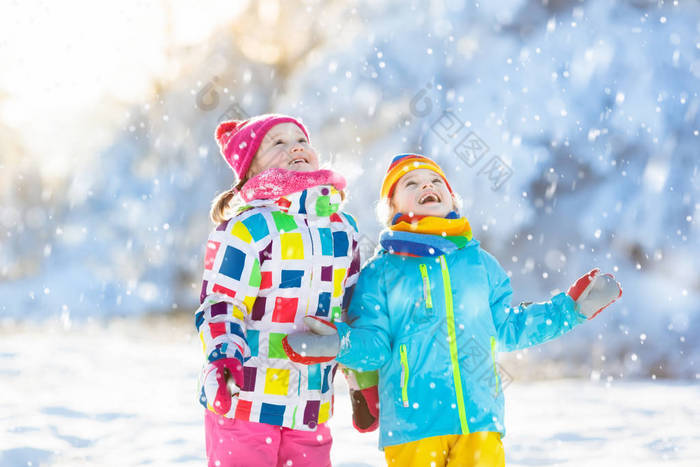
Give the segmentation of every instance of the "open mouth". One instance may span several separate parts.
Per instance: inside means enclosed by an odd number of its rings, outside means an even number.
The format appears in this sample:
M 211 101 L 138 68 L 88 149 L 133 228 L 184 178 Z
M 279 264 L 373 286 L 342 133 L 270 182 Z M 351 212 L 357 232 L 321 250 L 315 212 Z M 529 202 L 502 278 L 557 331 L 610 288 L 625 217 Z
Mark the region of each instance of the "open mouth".
M 438 194 L 433 192 L 427 192 L 420 197 L 418 201 L 418 204 L 423 205 L 429 203 L 438 203 L 442 202 Z
M 308 164 L 308 160 L 304 157 L 296 157 L 290 161 L 288 165 L 293 166 L 299 164 Z

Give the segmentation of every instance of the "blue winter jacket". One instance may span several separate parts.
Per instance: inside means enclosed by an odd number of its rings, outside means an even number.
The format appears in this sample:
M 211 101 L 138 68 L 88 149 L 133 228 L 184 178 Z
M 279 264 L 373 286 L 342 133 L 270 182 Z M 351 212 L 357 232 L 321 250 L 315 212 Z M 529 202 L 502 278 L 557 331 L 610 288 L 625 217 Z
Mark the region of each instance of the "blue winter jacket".
M 512 290 L 508 276 L 494 257 L 479 247 L 479 243 L 472 239 L 465 247 L 440 257 L 406 257 L 382 251 L 362 269 L 348 312 L 348 324 L 336 322 L 341 338 L 341 348 L 336 361 L 361 371 L 379 370 L 380 426 L 380 448 L 434 436 L 496 430 L 505 436 L 503 423 L 504 401 L 496 357 L 497 351 L 513 351 L 542 343 L 561 335 L 587 319 L 576 310 L 575 302 L 564 292 L 555 296 L 550 301 L 511 308 Z

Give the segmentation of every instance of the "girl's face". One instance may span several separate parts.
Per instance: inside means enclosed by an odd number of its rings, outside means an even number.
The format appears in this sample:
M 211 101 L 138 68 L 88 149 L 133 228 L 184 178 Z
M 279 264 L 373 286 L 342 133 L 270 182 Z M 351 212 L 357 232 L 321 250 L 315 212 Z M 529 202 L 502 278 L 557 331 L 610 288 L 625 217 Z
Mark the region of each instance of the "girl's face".
M 455 204 L 452 196 L 443 178 L 437 173 L 428 169 L 415 169 L 400 178 L 395 187 L 391 203 L 394 214 L 400 212 L 405 214 L 424 215 L 440 217 L 444 217 L 454 209 Z
M 290 121 L 273 126 L 267 133 L 261 143 L 248 171 L 250 178 L 269 168 L 281 168 L 299 171 L 314 171 L 319 169 L 319 159 L 317 153 L 307 140 L 302 130 L 295 124 Z

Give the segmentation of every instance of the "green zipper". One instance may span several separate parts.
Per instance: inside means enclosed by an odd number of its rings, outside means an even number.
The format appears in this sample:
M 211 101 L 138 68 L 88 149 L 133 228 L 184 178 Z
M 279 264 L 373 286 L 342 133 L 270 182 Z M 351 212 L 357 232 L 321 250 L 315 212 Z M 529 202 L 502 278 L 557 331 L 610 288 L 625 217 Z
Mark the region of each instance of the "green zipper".
M 424 296 L 426 304 L 426 308 L 432 308 L 432 301 L 430 289 L 430 284 L 426 265 L 421 263 L 419 266 L 423 282 Z
M 401 378 L 402 396 L 403 407 L 408 407 L 409 405 L 407 390 L 409 375 L 409 368 L 407 356 L 406 345 L 402 344 L 400 347 L 400 353 L 402 368 Z
M 449 271 L 443 254 L 439 258 L 441 266 L 444 291 L 450 353 L 456 397 L 462 432 L 462 434 L 468 434 L 470 433 L 467 421 L 460 371 L 457 348 L 455 322 Z
M 497 339 L 492 335 L 490 340 L 491 346 L 491 354 L 493 365 L 494 373 L 496 380 L 496 390 L 495 394 L 498 395 L 500 386 L 499 376 L 497 368 L 496 357 L 497 343 Z

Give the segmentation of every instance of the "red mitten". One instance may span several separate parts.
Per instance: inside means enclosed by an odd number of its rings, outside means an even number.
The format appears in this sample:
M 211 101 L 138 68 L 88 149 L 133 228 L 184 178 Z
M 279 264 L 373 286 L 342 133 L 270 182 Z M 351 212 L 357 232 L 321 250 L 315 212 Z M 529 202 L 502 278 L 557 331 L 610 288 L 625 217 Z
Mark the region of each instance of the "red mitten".
M 612 274 L 605 274 L 601 275 L 599 269 L 595 268 L 588 273 L 577 280 L 569 289 L 567 293 L 576 303 L 580 313 L 586 316 L 589 320 L 593 318 L 605 308 L 618 299 L 622 294 L 622 290 L 621 285 L 617 282 Z
M 291 361 L 308 365 L 313 364 L 327 362 L 332 360 L 336 357 L 340 347 L 340 341 L 336 326 L 332 323 L 313 316 L 305 316 L 304 322 L 310 331 L 296 333 L 285 336 L 282 341 L 283 347 L 285 352 Z
M 204 371 L 202 387 L 207 401 L 207 408 L 218 414 L 227 416 L 231 410 L 232 398 L 238 394 L 243 380 L 243 370 L 241 362 L 234 358 L 223 358 L 212 362 L 207 365 Z

